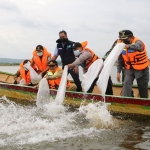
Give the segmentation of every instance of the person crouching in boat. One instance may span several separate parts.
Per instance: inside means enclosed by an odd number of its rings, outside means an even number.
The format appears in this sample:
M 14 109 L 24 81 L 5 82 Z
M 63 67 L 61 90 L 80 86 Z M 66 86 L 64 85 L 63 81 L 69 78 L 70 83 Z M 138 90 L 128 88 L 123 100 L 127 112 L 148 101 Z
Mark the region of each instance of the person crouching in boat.
M 89 42 L 85 41 L 81 43 L 77 42 L 73 45 L 74 53 L 74 54 L 77 58 L 73 63 L 68 65 L 68 68 L 73 68 L 74 66 L 75 70 L 76 71 L 77 71 L 75 66 L 76 66 L 80 65 L 83 69 L 83 73 L 86 73 L 91 64 L 98 59 L 100 59 L 93 51 L 86 47 L 88 43 Z M 93 82 L 91 86 L 87 92 L 88 93 L 92 93 L 95 85 L 98 79 L 98 76 Z M 113 94 L 112 90 L 112 86 L 111 85 L 111 90 L 106 90 L 106 94 L 108 95 L 112 95 Z M 107 87 L 108 89 L 108 86 Z
M 35 50 L 33 51 L 33 55 L 31 63 L 31 67 L 32 66 L 36 65 L 38 69 L 38 74 L 41 74 L 42 77 L 45 75 L 48 69 L 48 65 L 47 64 L 49 60 L 50 62 L 51 57 L 51 53 L 49 52 L 48 51 L 46 48 L 41 45 L 37 45 Z
M 25 67 L 23 66 L 31 60 L 24 60 L 24 61 L 20 63 L 20 67 L 18 71 L 15 73 L 14 78 L 15 82 L 14 80 L 14 84 L 20 84 L 30 86 L 34 86 L 31 82 L 30 71 Z M 34 70 L 37 71 L 36 68 L 37 67 L 33 67 Z
M 51 60 L 51 62 L 50 60 L 48 64 L 49 66 L 49 70 L 48 70 L 46 75 L 45 76 L 45 77 L 48 81 L 50 89 L 58 89 L 58 88 L 60 84 L 61 78 L 63 73 L 63 69 L 59 67 L 58 68 L 58 64 L 57 61 L 53 60 Z M 75 84 L 69 82 L 71 81 L 67 80 L 66 90 L 69 91 L 76 91 L 77 88 Z

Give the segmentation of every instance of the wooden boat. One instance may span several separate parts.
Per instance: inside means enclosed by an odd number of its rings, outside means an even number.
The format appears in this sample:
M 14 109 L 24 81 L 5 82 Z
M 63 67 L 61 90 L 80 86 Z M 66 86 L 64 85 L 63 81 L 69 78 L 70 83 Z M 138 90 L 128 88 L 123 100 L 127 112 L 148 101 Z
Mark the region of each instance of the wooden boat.
M 108 106 L 108 110 L 113 114 L 126 114 L 136 116 L 134 115 L 139 115 L 150 116 L 150 98 L 146 99 L 139 98 L 138 90 L 136 86 L 133 86 L 134 93 L 135 97 L 134 98 L 128 97 L 122 97 L 121 95 L 122 85 L 113 84 L 113 89 L 114 95 L 112 96 L 106 95 L 105 100 L 105 102 L 109 104 Z M 35 104 L 38 90 L 32 87 L 26 86 L 17 85 L 13 84 L 14 80 L 13 79 L 13 74 L 6 73 L 4 72 L 0 72 L 0 97 L 5 96 L 9 99 L 15 101 L 16 103 L 20 103 L 25 105 L 28 104 Z M 82 101 L 83 104 L 83 99 L 85 105 L 89 103 L 95 103 L 100 101 L 104 101 L 104 100 L 100 93 L 99 89 L 95 86 L 95 88 L 92 94 L 75 92 L 69 91 L 66 92 L 66 97 L 64 103 L 65 105 L 69 105 L 74 107 L 73 108 L 79 107 Z M 55 90 L 50 90 L 50 93 L 52 97 L 56 97 L 57 91 Z M 150 87 L 149 89 L 149 96 L 150 94 Z

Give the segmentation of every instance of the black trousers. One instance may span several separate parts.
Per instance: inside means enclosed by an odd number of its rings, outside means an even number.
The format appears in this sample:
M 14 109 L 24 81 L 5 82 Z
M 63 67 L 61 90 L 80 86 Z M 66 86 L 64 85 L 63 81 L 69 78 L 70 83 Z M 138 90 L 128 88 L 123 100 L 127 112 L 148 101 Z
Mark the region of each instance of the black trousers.
M 82 92 L 81 82 L 79 78 L 79 74 L 76 74 L 73 69 L 69 69 L 68 72 L 69 75 L 69 72 L 72 77 L 76 86 L 77 86 L 77 90 L 75 91 L 79 92 Z
M 112 88 L 113 84 L 111 78 L 111 76 L 109 76 L 109 78 L 106 91 L 105 94 L 108 95 L 113 95 L 113 89 Z
M 113 95 L 112 84 L 113 86 L 112 81 L 110 76 L 109 78 L 106 91 L 105 94 L 108 95 Z M 98 79 L 97 77 L 93 82 L 91 86 L 87 92 L 88 93 L 92 93 L 95 85 Z
M 125 69 L 125 80 L 124 82 L 122 95 L 128 97 L 132 97 L 131 93 L 132 89 L 132 85 L 135 78 L 137 81 L 138 89 L 139 90 L 140 98 L 148 98 L 148 90 L 149 74 L 149 69 L 148 67 L 144 69 L 140 71 L 138 71 L 142 73 L 142 76 L 139 78 L 136 79 L 135 77 L 135 72 L 137 71 L 134 71 L 134 72 L 130 74 L 130 72 L 127 74 Z

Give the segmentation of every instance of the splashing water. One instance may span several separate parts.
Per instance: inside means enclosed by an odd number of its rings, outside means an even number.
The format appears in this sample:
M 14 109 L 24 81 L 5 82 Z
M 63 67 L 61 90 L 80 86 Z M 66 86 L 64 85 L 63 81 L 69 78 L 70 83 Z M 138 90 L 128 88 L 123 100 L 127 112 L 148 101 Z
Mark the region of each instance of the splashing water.
M 37 95 L 37 99 L 36 104 L 38 107 L 41 107 L 46 103 L 50 101 L 50 95 L 49 86 L 47 80 L 44 78 L 40 81 Z
M 113 126 L 113 122 L 114 124 L 112 117 L 110 113 L 107 109 L 107 104 L 103 102 L 99 102 L 94 104 L 92 103 L 91 103 L 86 106 L 81 106 L 79 109 L 79 111 L 85 115 L 85 118 L 89 120 L 90 121 L 90 125 L 93 126 L 101 128 L 110 128 L 108 127 Z
M 104 63 L 104 66 L 99 76 L 99 78 L 97 82 L 97 85 L 101 91 L 103 98 L 105 95 L 106 89 L 108 81 L 109 76 L 112 68 L 118 57 L 122 51 L 124 49 L 125 45 L 124 43 L 118 43 L 113 49 L 107 58 Z
M 25 147 L 28 145 L 39 144 L 45 142 L 52 142 L 70 138 L 77 137 L 82 137 L 84 136 L 89 138 L 93 138 L 95 133 L 101 133 L 100 127 L 99 129 L 95 128 L 96 127 L 95 123 L 100 121 L 101 127 L 107 127 L 112 123 L 112 119 L 108 112 L 102 104 L 90 104 L 87 106 L 81 106 L 78 111 L 74 112 L 70 112 L 67 107 L 62 106 L 64 105 L 59 105 L 54 101 L 51 100 L 50 103 L 43 104 L 43 107 L 24 106 L 18 105 L 3 97 L 4 103 L 0 103 L 0 134 L 0 147 L 6 147 L 4 146 L 15 147 Z M 95 122 L 92 125 L 91 122 Z M 90 122 L 90 127 L 89 125 Z

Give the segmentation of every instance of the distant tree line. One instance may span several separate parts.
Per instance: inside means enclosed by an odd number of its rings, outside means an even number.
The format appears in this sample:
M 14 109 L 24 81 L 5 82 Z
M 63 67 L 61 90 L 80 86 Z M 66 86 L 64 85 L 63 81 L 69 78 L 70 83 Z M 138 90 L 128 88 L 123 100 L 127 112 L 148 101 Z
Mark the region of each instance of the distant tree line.
M 0 62 L 0 66 L 13 66 L 20 65 L 20 63 L 16 62 L 17 63 L 4 62 Z M 59 66 L 63 65 L 62 64 L 60 60 L 57 61 Z
M 0 66 L 10 66 L 21 65 L 19 63 L 0 63 Z

